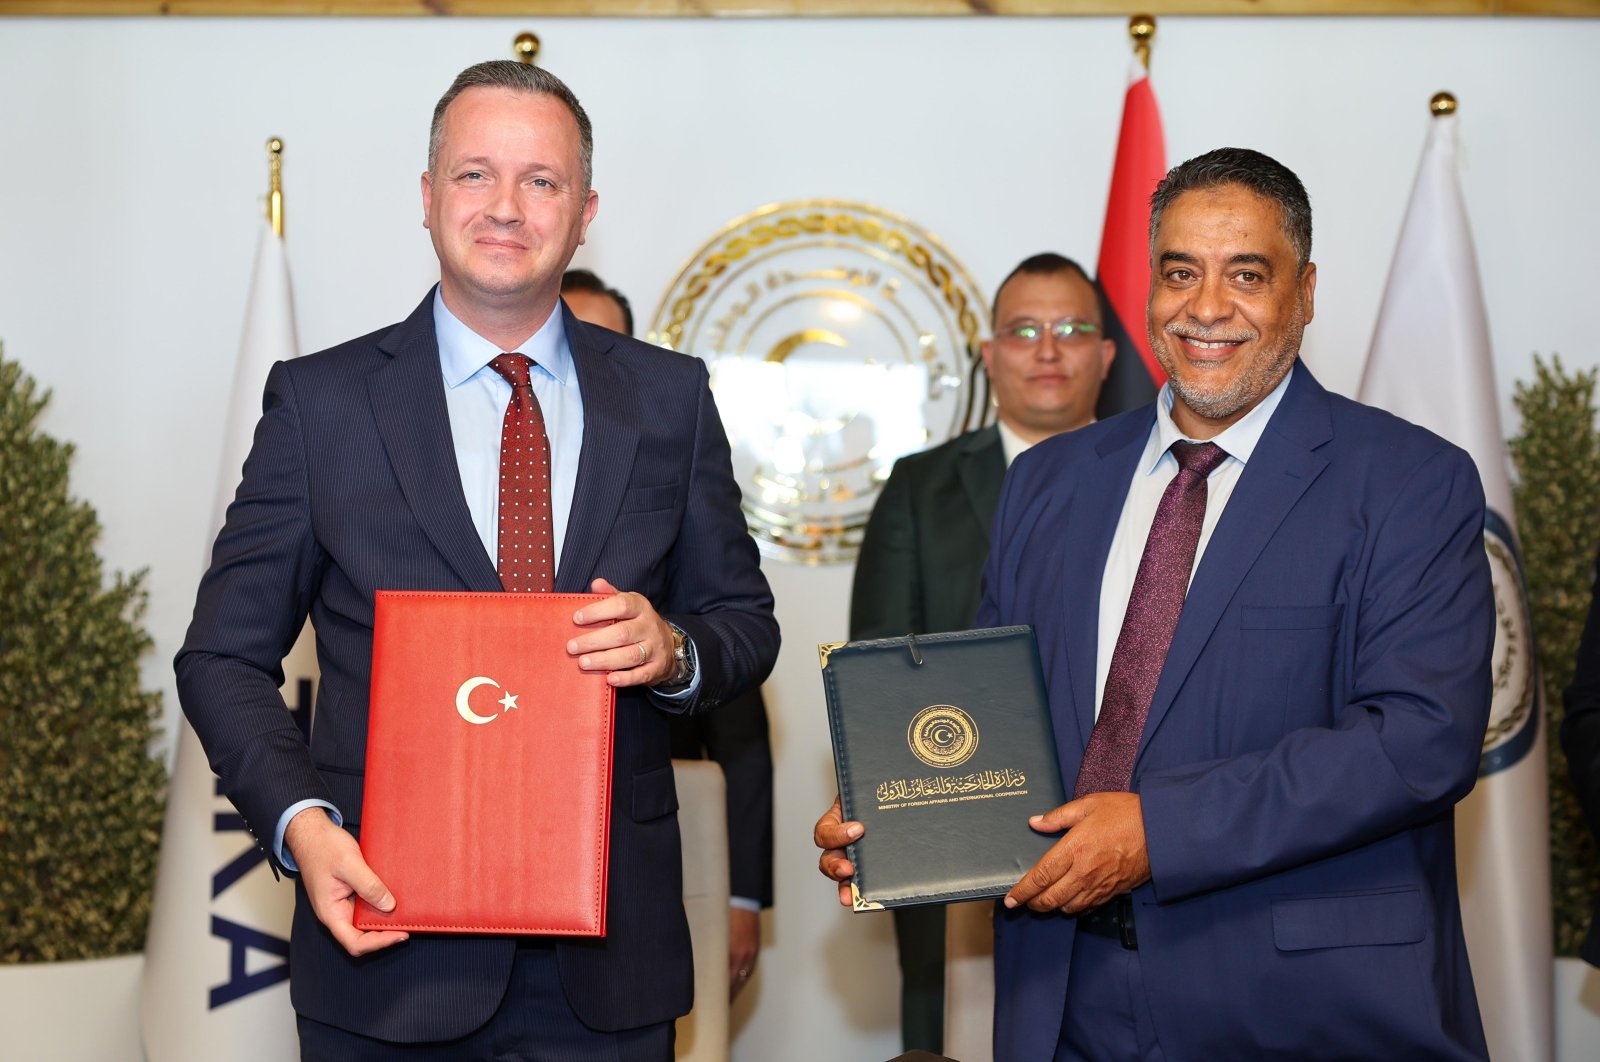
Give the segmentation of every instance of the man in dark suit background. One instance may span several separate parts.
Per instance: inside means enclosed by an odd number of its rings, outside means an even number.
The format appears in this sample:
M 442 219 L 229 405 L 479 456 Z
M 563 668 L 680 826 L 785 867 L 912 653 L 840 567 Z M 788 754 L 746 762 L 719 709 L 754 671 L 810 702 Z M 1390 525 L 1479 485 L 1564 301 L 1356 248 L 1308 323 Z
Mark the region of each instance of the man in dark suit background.
M 1600 559 L 1596 559 L 1597 576 L 1584 629 L 1581 636 L 1573 682 L 1564 693 L 1565 716 L 1560 734 L 1561 742 L 1567 761 L 1570 780 L 1591 830 L 1600 838 Z M 1600 968 L 1600 898 L 1597 899 L 1589 931 L 1580 949 L 1582 959 Z
M 673 758 L 697 760 L 708 758 L 719 764 L 725 778 L 730 879 L 729 946 L 729 998 L 735 998 L 750 981 L 758 959 L 761 940 L 760 911 L 773 905 L 773 770 L 767 713 L 759 686 L 733 696 L 714 712 L 676 715 L 669 719 Z M 576 318 L 630 336 L 634 335 L 634 320 L 628 298 L 587 269 L 572 269 L 563 274 L 561 295 Z
M 1245 149 L 1219 149 L 1174 168 L 1152 198 L 1150 338 L 1170 382 L 1154 405 L 1042 443 L 1010 470 L 996 518 L 977 626 L 1032 623 L 1038 637 L 1062 773 L 1075 799 L 1029 820 L 1040 832 L 1066 832 L 996 909 L 996 1057 L 1002 1062 L 1093 1059 L 1346 1058 L 1487 1058 L 1460 921 L 1452 808 L 1473 786 L 1489 709 L 1494 607 L 1483 543 L 1484 500 L 1470 456 L 1427 431 L 1324 391 L 1297 357 L 1316 286 L 1309 201 L 1297 176 L 1271 158 Z M 816 826 L 823 874 L 843 883 L 853 870 L 842 847 L 863 832 L 832 808 Z
M 557 77 L 518 62 L 488 62 L 463 71 L 436 107 L 422 187 L 424 214 L 441 265 L 441 283 L 402 324 L 272 369 L 252 452 L 199 592 L 193 622 L 176 663 L 180 700 L 227 792 L 277 868 L 298 870 L 291 990 L 306 1059 L 403 1058 L 670 1059 L 674 1019 L 689 1010 L 692 986 L 667 715 L 708 709 L 766 676 L 779 644 L 770 595 L 741 515 L 726 442 L 701 363 L 579 322 L 559 302 L 559 281 L 599 204 L 591 185 L 592 132 L 580 103 Z M 508 405 L 536 412 L 533 436 L 547 445 L 552 589 L 604 595 L 574 616 L 591 630 L 567 643 L 573 667 L 603 672 L 617 689 L 606 937 L 579 940 L 361 932 L 350 923 L 356 895 L 387 911 L 407 898 L 391 896 L 357 849 L 376 589 L 501 591 L 519 565 L 498 530 L 524 503 L 500 468 L 501 441 L 514 431 Z M 309 613 L 316 631 L 322 679 L 309 747 L 300 739 L 278 693 L 280 661 Z
M 960 630 L 970 626 L 978 608 L 983 562 L 1006 468 L 1017 455 L 1042 439 L 1089 424 L 1115 348 L 1103 332 L 1104 312 L 1099 292 L 1076 262 L 1058 254 L 1044 252 L 1025 259 L 1000 283 L 992 307 L 994 334 L 981 348 L 998 422 L 896 462 L 868 522 L 855 570 L 849 635 L 852 640 Z M 942 904 L 893 910 L 902 980 L 901 1017 L 904 1048 L 943 1051 L 946 909 Z

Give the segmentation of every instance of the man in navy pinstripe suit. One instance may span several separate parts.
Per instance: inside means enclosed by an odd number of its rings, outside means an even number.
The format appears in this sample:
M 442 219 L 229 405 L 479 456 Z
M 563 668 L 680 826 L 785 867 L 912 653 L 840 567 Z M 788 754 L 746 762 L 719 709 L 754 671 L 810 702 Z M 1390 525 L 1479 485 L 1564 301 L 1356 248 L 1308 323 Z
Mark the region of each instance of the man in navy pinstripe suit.
M 272 369 L 252 449 L 176 663 L 180 700 L 227 792 L 275 865 L 297 873 L 291 987 L 304 1058 L 670 1059 L 673 1020 L 691 1007 L 690 942 L 681 903 L 680 859 L 667 716 L 706 709 L 766 676 L 779 646 L 770 593 L 743 522 L 726 443 L 702 363 L 578 322 L 558 299 L 559 280 L 595 214 L 590 123 L 572 92 L 549 73 L 513 62 L 486 62 L 463 72 L 436 107 L 421 196 L 442 279 L 405 322 Z M 605 672 L 618 689 L 607 937 L 556 942 L 357 931 L 350 922 L 356 895 L 389 910 L 395 901 L 358 852 L 375 590 L 497 590 L 498 466 L 502 419 L 512 388 L 488 364 L 504 351 L 526 355 L 549 443 L 556 591 L 606 594 L 577 618 L 596 627 L 567 645 L 580 668 Z M 316 631 L 322 680 L 310 745 L 302 743 L 278 692 L 281 659 L 309 614 Z

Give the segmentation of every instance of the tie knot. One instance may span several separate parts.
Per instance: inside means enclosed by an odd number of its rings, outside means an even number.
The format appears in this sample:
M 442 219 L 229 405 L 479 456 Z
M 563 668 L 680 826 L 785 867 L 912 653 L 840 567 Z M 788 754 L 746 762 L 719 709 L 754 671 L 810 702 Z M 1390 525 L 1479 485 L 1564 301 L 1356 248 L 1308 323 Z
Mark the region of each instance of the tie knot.
M 1202 478 L 1206 477 L 1228 457 L 1227 452 L 1213 442 L 1193 443 L 1180 441 L 1172 444 L 1171 450 L 1182 470 L 1194 472 Z
M 515 389 L 522 387 L 531 387 L 530 372 L 530 359 L 525 355 L 518 353 L 501 353 L 488 364 Z

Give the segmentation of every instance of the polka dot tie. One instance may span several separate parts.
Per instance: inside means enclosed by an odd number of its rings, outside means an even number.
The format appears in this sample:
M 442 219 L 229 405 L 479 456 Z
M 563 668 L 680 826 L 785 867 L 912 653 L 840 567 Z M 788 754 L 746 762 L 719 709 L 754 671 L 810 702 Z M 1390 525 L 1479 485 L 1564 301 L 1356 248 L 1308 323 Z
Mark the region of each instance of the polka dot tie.
M 1146 541 L 1108 673 L 1100 710 L 1075 783 L 1074 796 L 1129 789 L 1134 763 L 1153 697 L 1185 600 L 1207 502 L 1207 476 L 1229 455 L 1214 443 L 1175 442 L 1171 449 L 1181 469 L 1164 491 Z
M 521 354 L 503 353 L 489 363 L 512 386 L 513 394 L 505 412 L 501 441 L 498 540 L 498 569 L 504 590 L 512 592 L 547 592 L 553 590 L 555 569 L 552 522 L 550 448 L 542 412 L 530 383 L 530 359 Z

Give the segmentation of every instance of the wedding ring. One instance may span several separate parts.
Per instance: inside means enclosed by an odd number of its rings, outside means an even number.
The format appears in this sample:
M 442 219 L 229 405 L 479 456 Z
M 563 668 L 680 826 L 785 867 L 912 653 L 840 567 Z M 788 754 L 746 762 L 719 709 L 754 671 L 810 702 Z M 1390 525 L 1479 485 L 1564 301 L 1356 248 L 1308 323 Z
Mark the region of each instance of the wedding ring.
M 649 652 L 643 641 L 635 643 L 640 653 L 640 665 L 644 664 L 649 659 Z

